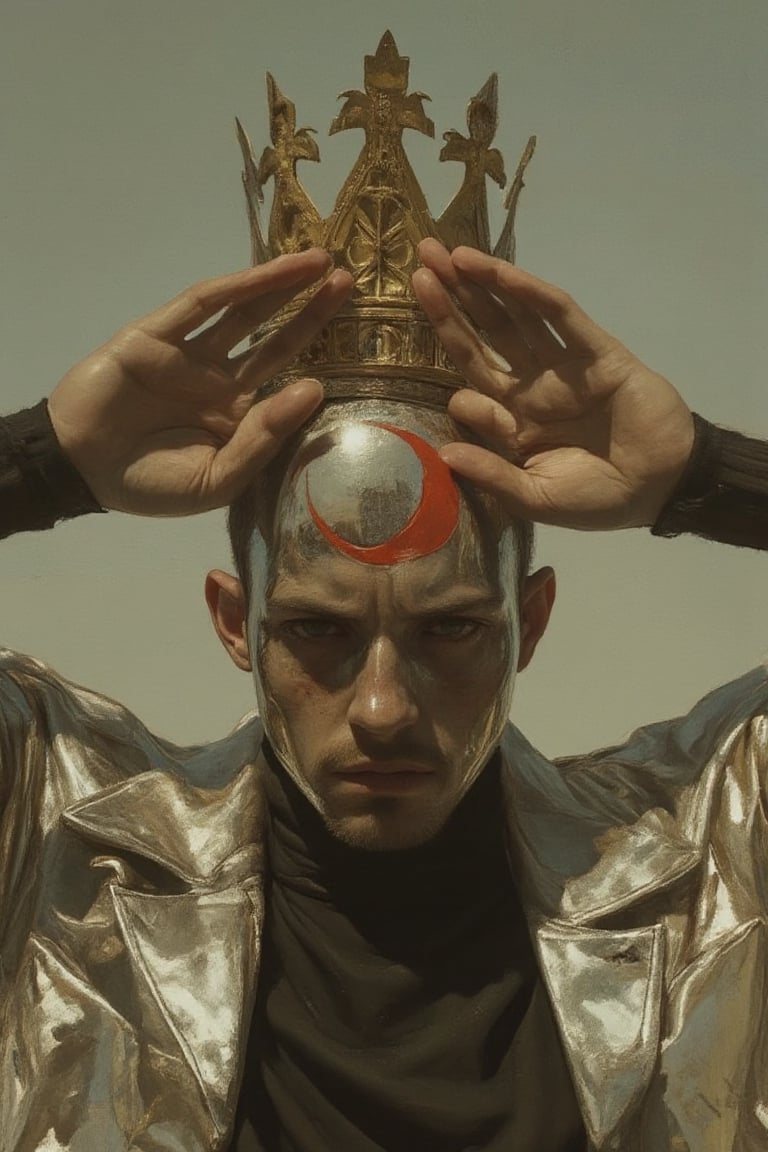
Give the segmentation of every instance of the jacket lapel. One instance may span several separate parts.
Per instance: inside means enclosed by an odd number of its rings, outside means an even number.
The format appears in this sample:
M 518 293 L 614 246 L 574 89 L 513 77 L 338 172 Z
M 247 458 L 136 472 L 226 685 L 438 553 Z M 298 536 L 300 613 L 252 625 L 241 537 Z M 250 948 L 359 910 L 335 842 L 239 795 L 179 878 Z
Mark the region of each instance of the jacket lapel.
M 659 1059 L 666 934 L 664 924 L 615 928 L 616 919 L 648 897 L 678 882 L 700 863 L 701 849 L 679 835 L 672 815 L 658 808 L 639 809 L 638 819 L 625 811 L 615 814 L 587 793 L 583 799 L 571 789 L 567 775 L 533 749 L 516 730 L 509 727 L 502 744 L 511 863 L 520 886 L 539 960 L 590 1139 L 595 1148 L 608 1148 L 644 1096 Z
M 225 1131 L 235 1110 L 241 1060 L 244 1053 L 257 972 L 257 944 L 261 921 L 259 892 L 237 886 L 215 892 L 162 896 L 131 892 L 115 887 L 112 893 L 118 920 L 140 983 L 143 1008 L 141 1044 L 145 1049 L 179 1053 L 198 1090 L 189 1096 L 190 1101 L 199 1093 L 218 1133 Z
M 169 1086 L 175 1084 L 180 1098 L 203 1100 L 202 1132 L 210 1123 L 217 1134 L 225 1132 L 233 1113 L 257 979 L 260 934 L 262 929 L 263 802 L 259 779 L 264 764 L 259 758 L 220 788 L 193 787 L 181 776 L 163 771 L 146 772 L 71 807 L 62 815 L 67 825 L 95 848 L 93 865 L 112 871 L 108 887 L 116 923 L 133 972 L 140 1013 L 140 1041 L 152 1082 L 168 1084 L 167 1100 L 175 1097 Z M 189 1131 L 198 1131 L 191 1106 L 185 1120 Z M 140 884 L 131 882 L 136 873 L 143 877 Z
M 543 973 L 589 1135 L 595 1147 L 602 1148 L 634 1105 L 642 1098 L 656 1063 L 659 1044 L 664 942 L 663 928 L 659 925 L 622 932 L 576 927 L 561 922 L 547 921 L 534 932 Z
M 765 993 L 766 945 L 764 924 L 755 918 L 723 934 L 680 973 L 670 987 L 668 1035 L 664 1047 L 661 1066 L 665 1086 L 664 1103 L 674 1120 L 668 1126 L 680 1132 L 682 1146 L 713 1152 L 725 1149 L 765 1147 L 766 1117 L 749 1105 L 754 1091 L 749 1080 L 754 1073 L 755 1053 L 765 1046 L 762 1006 Z M 748 1126 L 751 1141 L 741 1126 Z M 713 1060 L 713 1043 L 717 1050 Z
M 264 802 L 258 779 L 266 767 L 260 753 L 255 762 L 243 766 L 231 780 L 216 788 L 191 785 L 182 775 L 163 769 L 141 773 L 69 807 L 63 814 L 63 821 L 78 834 L 102 848 L 136 856 L 160 866 L 174 878 L 193 885 L 217 886 L 229 875 L 241 877 L 261 867 Z

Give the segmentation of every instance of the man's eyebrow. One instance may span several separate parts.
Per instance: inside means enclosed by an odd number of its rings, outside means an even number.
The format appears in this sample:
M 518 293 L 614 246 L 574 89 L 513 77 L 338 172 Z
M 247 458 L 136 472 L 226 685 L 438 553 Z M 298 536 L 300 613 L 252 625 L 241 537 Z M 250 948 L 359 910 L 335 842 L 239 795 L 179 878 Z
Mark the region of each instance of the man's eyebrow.
M 448 595 L 435 597 L 433 601 L 426 598 L 420 601 L 417 611 L 404 613 L 414 617 L 424 617 L 487 611 L 499 611 L 503 606 L 503 597 L 495 593 L 480 591 L 470 591 L 464 592 L 452 590 Z M 267 610 L 298 612 L 321 615 L 356 616 L 357 612 L 347 599 L 336 601 L 330 596 L 321 597 L 304 594 L 279 593 L 267 598 Z
M 309 614 L 344 615 L 350 616 L 354 614 L 348 602 L 340 601 L 336 602 L 330 597 L 319 597 L 315 598 L 310 595 L 305 596 L 293 594 L 267 596 L 266 605 L 267 610 L 302 612 Z
M 474 591 L 465 593 L 454 591 L 442 597 L 438 596 L 433 600 L 426 598 L 422 600 L 417 611 L 414 615 L 421 615 L 454 614 L 493 610 L 500 610 L 503 606 L 503 599 L 500 595 L 489 592 Z

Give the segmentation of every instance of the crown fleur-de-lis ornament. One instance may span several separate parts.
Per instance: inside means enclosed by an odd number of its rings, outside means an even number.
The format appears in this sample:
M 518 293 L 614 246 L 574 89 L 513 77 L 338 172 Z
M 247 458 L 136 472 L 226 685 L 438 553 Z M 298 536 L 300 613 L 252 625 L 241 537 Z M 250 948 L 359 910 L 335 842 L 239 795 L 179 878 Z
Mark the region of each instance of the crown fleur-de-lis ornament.
M 449 248 L 467 244 L 490 251 L 490 233 L 485 182 L 488 175 L 503 189 L 506 183 L 503 159 L 499 149 L 491 147 L 498 123 L 498 79 L 495 72 L 479 92 L 470 100 L 467 115 L 468 136 L 451 129 L 444 133 L 444 144 L 439 157 L 442 161 L 452 160 L 461 162 L 466 166 L 463 184 L 438 221 L 439 233 Z
M 272 147 L 264 148 L 256 173 L 257 186 L 262 189 L 267 180 L 272 178 L 275 184 L 269 231 L 269 246 L 275 254 L 298 252 L 317 244 L 322 231 L 322 218 L 298 179 L 296 165 L 299 160 L 320 161 L 319 148 L 309 128 L 296 129 L 296 106 L 282 94 L 272 76 L 268 73 L 267 86 L 270 115 Z

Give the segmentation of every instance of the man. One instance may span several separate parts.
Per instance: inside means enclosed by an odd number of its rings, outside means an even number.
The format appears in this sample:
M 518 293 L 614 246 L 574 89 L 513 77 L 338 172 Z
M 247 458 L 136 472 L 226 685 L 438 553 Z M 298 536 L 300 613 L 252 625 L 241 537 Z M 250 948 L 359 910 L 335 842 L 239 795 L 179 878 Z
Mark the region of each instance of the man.
M 235 664 L 253 674 L 262 715 L 211 748 L 181 750 L 151 736 L 132 716 L 24 657 L 7 655 L 2 675 L 3 859 L 2 1147 L 10 1150 L 489 1149 L 756 1150 L 768 1128 L 762 1019 L 766 858 L 762 792 L 768 678 L 762 669 L 706 699 L 687 719 L 642 731 L 625 747 L 554 767 L 505 724 L 516 671 L 531 661 L 555 595 L 551 570 L 528 573 L 529 520 L 588 530 L 651 526 L 659 534 L 688 530 L 760 548 L 768 541 L 768 453 L 764 445 L 694 419 L 676 390 L 597 326 L 561 291 L 484 252 L 431 239 L 419 243 L 421 268 L 380 288 L 354 279 L 314 247 L 196 287 L 122 332 L 64 377 L 47 404 L 5 420 L 0 504 L 6 534 L 102 507 L 148 515 L 182 515 L 229 504 L 238 577 L 212 572 L 206 590 L 216 629 Z M 369 123 L 363 157 L 330 230 L 336 250 L 360 252 L 360 215 L 382 188 L 380 123 Z M 368 97 L 402 75 L 401 61 L 384 40 L 366 77 Z M 378 277 L 396 230 L 391 215 L 372 246 Z M 296 378 L 301 347 L 323 381 Z M 257 346 L 231 359 L 229 351 L 258 328 Z M 373 323 L 373 340 L 346 340 Z M 273 120 L 287 115 L 273 92 Z

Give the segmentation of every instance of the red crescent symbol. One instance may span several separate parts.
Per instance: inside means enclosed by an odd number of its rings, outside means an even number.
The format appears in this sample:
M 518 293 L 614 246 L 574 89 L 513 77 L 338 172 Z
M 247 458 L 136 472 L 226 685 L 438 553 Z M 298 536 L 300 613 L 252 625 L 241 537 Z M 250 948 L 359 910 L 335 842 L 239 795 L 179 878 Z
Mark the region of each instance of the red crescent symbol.
M 339 551 L 367 564 L 389 565 L 428 554 L 441 548 L 457 528 L 459 509 L 459 493 L 449 468 L 434 449 L 416 434 L 389 424 L 369 421 L 369 425 L 387 430 L 404 440 L 414 451 L 422 466 L 422 495 L 419 505 L 402 529 L 382 544 L 371 546 L 360 546 L 347 541 L 333 530 L 320 515 L 313 505 L 309 491 L 309 477 L 306 482 L 306 493 L 309 510 L 315 524 L 324 537 Z

